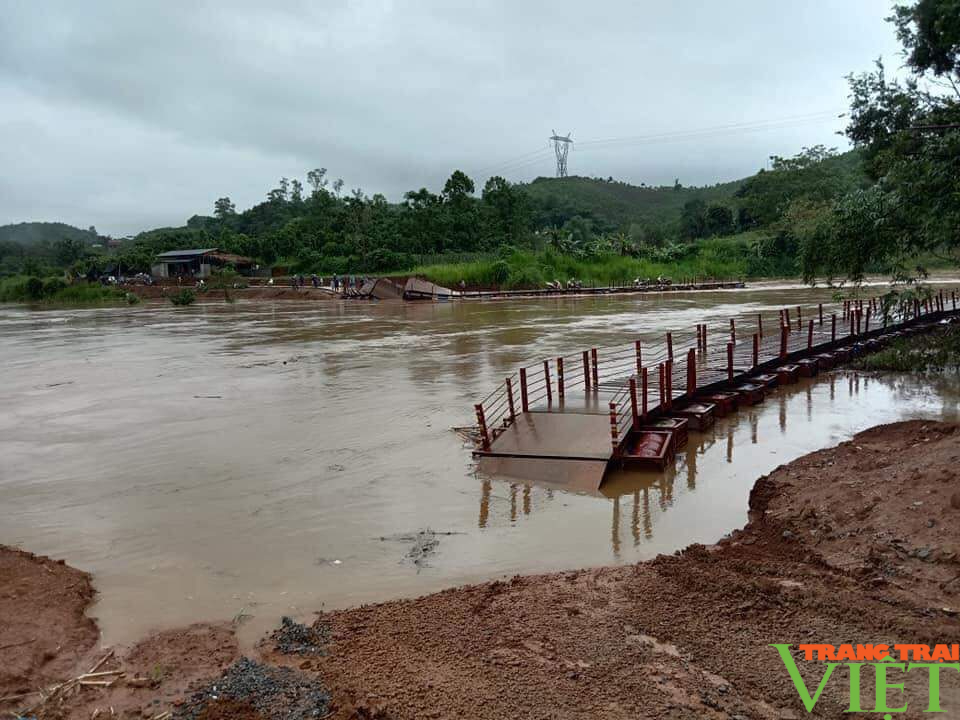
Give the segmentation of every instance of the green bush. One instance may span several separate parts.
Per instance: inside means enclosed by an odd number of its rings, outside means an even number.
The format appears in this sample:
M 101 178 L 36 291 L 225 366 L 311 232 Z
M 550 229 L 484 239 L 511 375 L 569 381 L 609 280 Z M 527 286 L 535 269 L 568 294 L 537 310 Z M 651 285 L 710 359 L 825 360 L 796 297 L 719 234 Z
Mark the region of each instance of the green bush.
M 52 296 L 62 291 L 67 287 L 67 283 L 60 278 L 56 277 L 46 279 L 43 283 L 42 296 L 47 297 Z
M 177 293 L 170 296 L 171 303 L 176 306 L 188 306 L 194 303 L 196 299 L 196 295 L 191 289 L 183 288 Z
M 31 277 L 25 282 L 24 289 L 26 299 L 31 300 L 40 300 L 44 294 L 44 285 L 42 280 L 37 277 Z
M 0 281 L 0 302 L 22 302 L 26 300 L 26 296 L 25 285 L 28 278 L 21 276 L 11 276 Z
M 511 272 L 511 267 L 507 260 L 501 259 L 494 262 L 490 267 L 489 278 L 490 282 L 495 285 L 501 285 L 506 283 L 510 276 Z
M 37 277 L 13 276 L 0 281 L 0 302 L 42 302 L 52 304 L 93 304 L 107 302 L 120 302 L 125 300 L 126 293 L 118 288 L 83 282 L 68 285 L 62 279 L 54 277 L 43 280 Z

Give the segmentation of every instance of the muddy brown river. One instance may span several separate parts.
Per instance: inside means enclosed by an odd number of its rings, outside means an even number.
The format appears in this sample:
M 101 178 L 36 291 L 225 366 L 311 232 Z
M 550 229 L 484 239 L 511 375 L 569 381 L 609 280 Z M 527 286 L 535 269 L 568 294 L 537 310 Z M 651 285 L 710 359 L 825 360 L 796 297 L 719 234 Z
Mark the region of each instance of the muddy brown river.
M 203 304 L 181 309 L 161 304 L 95 309 L 38 309 L 0 305 L 0 542 L 59 557 L 93 573 L 100 596 L 91 613 L 99 619 L 105 644 L 130 642 L 150 630 L 201 620 L 251 616 L 242 626 L 247 642 L 286 614 L 305 617 L 316 610 L 421 594 L 456 584 L 508 575 L 641 560 L 697 542 L 712 542 L 745 522 L 749 490 L 757 477 L 778 465 L 880 423 L 915 417 L 957 419 L 957 383 L 836 371 L 769 395 L 766 402 L 721 421 L 707 434 L 695 434 L 668 474 L 615 473 L 596 497 L 477 476 L 468 448 L 451 428 L 473 423 L 472 404 L 521 363 L 586 347 L 660 340 L 664 331 L 707 322 L 719 333 L 728 318 L 830 300 L 830 291 L 762 283 L 741 291 L 599 298 L 421 304 L 340 302 Z M 409 555 L 418 530 L 435 530 L 438 544 L 417 563 Z

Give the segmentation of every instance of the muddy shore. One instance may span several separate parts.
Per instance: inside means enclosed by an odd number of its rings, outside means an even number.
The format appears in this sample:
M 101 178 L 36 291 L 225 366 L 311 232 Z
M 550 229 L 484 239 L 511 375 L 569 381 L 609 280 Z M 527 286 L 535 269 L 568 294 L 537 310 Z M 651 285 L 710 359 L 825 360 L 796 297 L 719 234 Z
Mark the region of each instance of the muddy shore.
M 913 421 L 873 428 L 836 447 L 807 455 L 758 480 L 751 495 L 749 525 L 713 546 L 699 546 L 639 564 L 524 577 L 456 588 L 413 600 L 397 601 L 318 615 L 324 653 L 282 654 L 270 637 L 260 642 L 254 658 L 267 668 L 286 667 L 331 693 L 330 718 L 797 718 L 808 716 L 770 643 L 955 642 L 960 604 L 960 432 L 955 425 Z M 240 657 L 231 622 L 165 631 L 110 656 L 99 671 L 123 670 L 112 685 L 80 685 L 44 704 L 38 694 L 0 702 L 0 712 L 30 710 L 38 719 L 63 718 L 118 717 L 283 718 L 295 715 L 254 709 L 251 703 L 220 698 L 197 708 L 181 704 Z M 25 693 L 79 676 L 105 657 L 108 649 L 96 647 L 96 626 L 82 614 L 93 597 L 90 577 L 59 562 L 0 547 L 0 697 Z M 843 683 L 828 684 L 811 717 L 840 717 L 847 704 Z M 945 709 L 960 713 L 960 680 L 944 674 L 942 694 Z M 909 693 L 912 709 L 898 717 L 920 717 L 926 699 Z

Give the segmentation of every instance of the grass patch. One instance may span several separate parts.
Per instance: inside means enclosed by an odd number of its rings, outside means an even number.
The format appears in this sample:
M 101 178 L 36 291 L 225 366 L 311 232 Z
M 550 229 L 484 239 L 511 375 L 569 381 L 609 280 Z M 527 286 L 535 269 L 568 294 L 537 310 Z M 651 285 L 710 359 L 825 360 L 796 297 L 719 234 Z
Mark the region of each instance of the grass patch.
M 33 276 L 14 276 L 0 280 L 0 302 L 59 304 L 66 305 L 81 305 L 129 302 L 128 293 L 121 289 L 113 286 L 106 286 L 96 283 L 81 282 L 68 285 L 62 279 L 55 277 L 43 279 Z
M 738 279 L 748 275 L 748 263 L 742 258 L 724 256 L 706 243 L 689 256 L 671 261 L 664 261 L 615 255 L 604 255 L 588 258 L 580 258 L 547 250 L 539 252 L 515 251 L 502 257 L 463 263 L 448 263 L 416 266 L 411 272 L 444 286 L 455 287 L 463 280 L 469 287 L 497 288 L 542 288 L 547 281 L 576 279 L 588 285 L 606 285 L 632 283 L 634 279 L 654 279 L 660 276 L 668 277 L 675 281 L 697 278 Z
M 854 366 L 860 369 L 920 373 L 934 373 L 941 372 L 960 373 L 960 329 L 954 326 L 947 326 L 932 332 L 908 338 L 897 339 L 884 349 L 857 361 Z

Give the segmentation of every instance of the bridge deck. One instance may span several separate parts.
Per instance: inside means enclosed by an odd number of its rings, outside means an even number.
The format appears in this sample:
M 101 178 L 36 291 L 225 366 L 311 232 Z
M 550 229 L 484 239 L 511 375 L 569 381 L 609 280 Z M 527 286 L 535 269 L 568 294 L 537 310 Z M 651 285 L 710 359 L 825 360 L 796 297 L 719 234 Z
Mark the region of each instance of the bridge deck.
M 574 460 L 608 461 L 612 453 L 609 418 L 608 413 L 576 412 L 565 406 L 562 412 L 533 411 L 518 414 L 515 421 L 498 436 L 488 455 L 511 457 L 562 458 Z
M 540 479 L 573 489 L 594 491 L 600 486 L 608 461 L 619 456 L 634 427 L 634 419 L 662 413 L 661 398 L 668 394 L 667 413 L 696 398 L 697 394 L 724 386 L 742 384 L 758 373 L 837 347 L 881 336 L 924 320 L 933 321 L 947 315 L 941 295 L 937 312 L 931 302 L 923 315 L 918 304 L 915 314 L 899 323 L 869 329 L 869 309 L 866 326 L 861 333 L 862 308 L 846 308 L 843 324 L 821 321 L 822 313 L 818 308 L 816 324 L 812 319 L 790 331 L 788 312 L 784 329 L 771 335 L 736 336 L 732 322 L 730 336 L 720 334 L 720 341 L 708 343 L 705 329 L 702 346 L 699 334 L 695 340 L 668 336 L 667 349 L 646 350 L 641 375 L 641 344 L 623 351 L 593 349 L 522 369 L 518 385 L 515 376 L 506 379 L 504 385 L 476 406 L 483 442 L 475 453 L 493 474 L 519 477 L 544 476 Z M 836 333 L 836 325 L 849 330 L 846 334 Z M 629 389 L 631 378 L 636 381 L 634 390 Z

